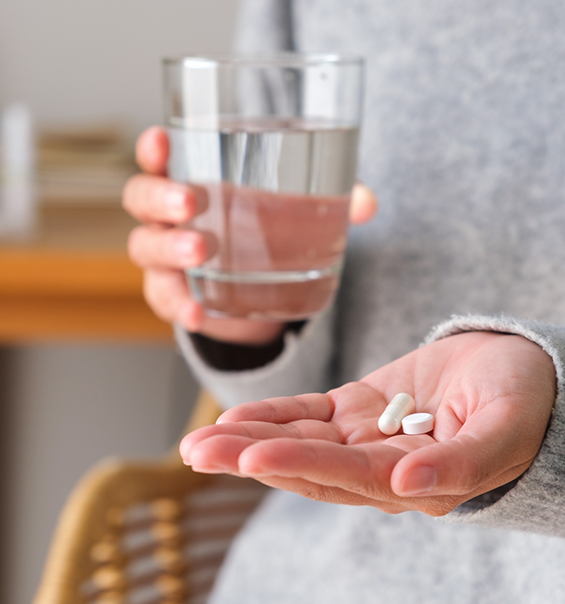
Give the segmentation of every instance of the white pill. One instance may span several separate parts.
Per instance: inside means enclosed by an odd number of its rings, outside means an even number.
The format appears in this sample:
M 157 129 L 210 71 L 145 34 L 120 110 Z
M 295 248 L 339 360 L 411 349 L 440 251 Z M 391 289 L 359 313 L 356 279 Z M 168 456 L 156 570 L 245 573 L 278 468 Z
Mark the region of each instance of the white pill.
M 433 429 L 434 423 L 434 416 L 428 413 L 414 413 L 416 414 L 407 415 L 402 421 L 402 427 L 405 434 L 415 435 L 428 433 Z
M 411 395 L 404 393 L 400 393 L 395 395 L 378 420 L 378 426 L 381 432 L 387 435 L 392 435 L 397 433 L 401 426 L 401 422 L 404 417 L 412 413 L 415 409 L 415 402 Z

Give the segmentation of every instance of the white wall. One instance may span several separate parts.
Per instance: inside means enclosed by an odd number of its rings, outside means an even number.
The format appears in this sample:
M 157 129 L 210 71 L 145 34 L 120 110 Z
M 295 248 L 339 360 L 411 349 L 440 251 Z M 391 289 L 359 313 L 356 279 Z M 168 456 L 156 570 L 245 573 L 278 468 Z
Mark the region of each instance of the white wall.
M 196 386 L 180 367 L 171 346 L 98 346 L 84 345 L 30 346 L 0 351 L 0 553 L 2 560 L 0 603 L 30 604 L 39 576 L 56 517 L 72 485 L 92 463 L 112 453 L 131 456 L 159 454 L 170 445 Z M 148 125 L 161 122 L 161 91 L 160 58 L 173 53 L 223 51 L 231 47 L 237 4 L 235 0 L 4 0 L 0 1 L 0 105 L 13 100 L 27 102 L 39 123 L 67 125 L 121 120 L 132 137 Z

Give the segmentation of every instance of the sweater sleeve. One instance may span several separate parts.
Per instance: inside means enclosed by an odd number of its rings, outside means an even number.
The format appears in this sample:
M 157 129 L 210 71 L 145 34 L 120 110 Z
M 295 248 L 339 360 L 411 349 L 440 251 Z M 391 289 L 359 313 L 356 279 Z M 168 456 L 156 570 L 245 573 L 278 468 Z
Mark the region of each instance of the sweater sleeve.
M 175 335 L 182 353 L 200 383 L 214 395 L 223 408 L 228 408 L 247 401 L 253 401 L 278 396 L 294 395 L 306 392 L 326 391 L 330 386 L 330 370 L 333 353 L 333 311 L 328 311 L 307 322 L 303 329 L 298 333 L 290 331 L 285 334 L 282 351 L 274 360 L 256 369 L 237 371 L 219 370 L 210 365 L 198 351 L 193 341 L 184 329 L 175 325 Z
M 547 432 L 539 452 L 528 470 L 516 481 L 507 488 L 493 491 L 465 503 L 457 508 L 446 517 L 447 521 L 532 532 L 565 537 L 565 379 L 563 370 L 565 358 L 565 327 L 515 319 L 507 316 L 490 317 L 482 316 L 456 316 L 435 328 L 426 339 L 425 344 L 457 333 L 482 330 L 520 335 L 538 344 L 553 360 L 557 378 L 557 395 Z

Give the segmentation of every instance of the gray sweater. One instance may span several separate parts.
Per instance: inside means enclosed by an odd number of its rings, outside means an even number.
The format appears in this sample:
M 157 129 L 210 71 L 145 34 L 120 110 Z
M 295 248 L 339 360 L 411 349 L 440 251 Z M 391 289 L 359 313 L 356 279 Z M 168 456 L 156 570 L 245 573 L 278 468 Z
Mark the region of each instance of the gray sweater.
M 265 50 L 284 47 L 307 51 L 337 51 L 367 57 L 367 91 L 359 177 L 379 194 L 383 208 L 373 223 L 352 229 L 343 284 L 334 310 L 310 321 L 299 335 L 287 333 L 284 351 L 275 361 L 255 371 L 221 372 L 211 367 L 196 352 L 187 334 L 177 329 L 179 344 L 200 380 L 227 406 L 271 396 L 321 390 L 361 377 L 421 344 L 464 330 L 486 329 L 520 334 L 540 344 L 554 359 L 559 385 L 552 419 L 543 445 L 531 468 L 504 496 L 494 492 L 464 504 L 441 521 L 413 512 L 391 517 L 375 509 L 322 504 L 275 491 L 238 538 L 213 595 L 213 603 L 428 603 L 565 603 L 565 413 L 563 365 L 565 360 L 565 33 L 565 5 L 559 0 L 294 0 L 248 0 L 243 4 L 241 48 Z

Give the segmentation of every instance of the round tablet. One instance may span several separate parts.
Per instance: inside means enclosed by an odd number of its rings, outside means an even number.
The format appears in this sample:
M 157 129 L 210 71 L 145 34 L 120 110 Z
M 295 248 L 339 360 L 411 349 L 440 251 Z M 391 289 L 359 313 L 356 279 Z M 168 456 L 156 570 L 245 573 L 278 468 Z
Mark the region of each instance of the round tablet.
M 428 433 L 433 429 L 434 423 L 434 416 L 428 413 L 417 413 L 406 416 L 402 420 L 402 427 L 405 434 L 415 435 Z

